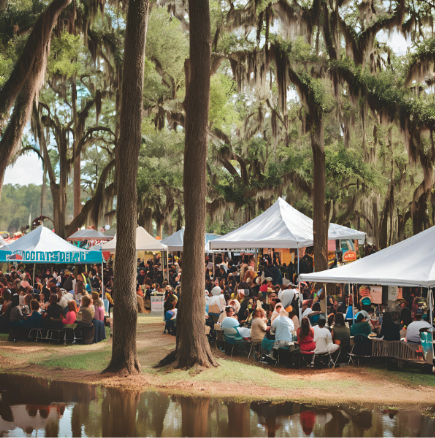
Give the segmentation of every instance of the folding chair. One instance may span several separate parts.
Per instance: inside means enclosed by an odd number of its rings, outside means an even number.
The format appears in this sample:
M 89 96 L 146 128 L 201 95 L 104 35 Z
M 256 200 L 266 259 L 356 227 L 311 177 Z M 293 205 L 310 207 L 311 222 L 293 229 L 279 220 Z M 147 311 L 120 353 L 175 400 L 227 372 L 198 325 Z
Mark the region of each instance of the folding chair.
M 362 358 L 371 358 L 372 357 L 371 353 L 372 349 L 372 341 L 367 337 L 363 335 L 356 335 L 353 337 L 351 337 L 351 350 L 349 354 L 349 360 L 348 364 L 355 364 L 354 360 L 357 360 L 359 366 L 359 360 Z
M 259 346 L 261 347 L 261 342 L 253 342 L 251 339 L 250 346 L 250 347 L 248 355 L 248 359 L 249 361 L 252 351 L 254 349 L 253 358 L 255 354 L 256 353 Z
M 231 351 L 231 357 L 232 357 L 234 349 L 234 347 L 238 347 L 242 346 L 245 351 L 245 353 L 247 353 L 245 341 L 244 342 L 243 338 L 238 331 L 237 328 L 224 328 L 223 330 L 224 334 L 224 338 L 225 342 L 232 346 Z
M 328 363 L 325 365 L 329 368 L 333 368 L 335 366 L 330 352 L 328 350 L 327 352 L 321 353 L 314 353 L 312 361 L 312 364 L 315 365 L 315 361 L 317 357 L 318 358 L 321 360 L 325 358 L 328 358 Z
M 49 342 L 53 341 L 57 341 L 59 343 L 63 338 L 63 334 L 64 330 L 54 329 L 49 329 L 49 333 L 47 336 L 49 340 Z
M 299 350 L 300 352 L 299 359 L 301 359 L 305 362 L 304 363 L 306 366 L 314 364 L 313 363 L 313 361 L 314 351 L 307 351 Z M 300 360 L 299 362 L 299 367 L 300 365 Z
M 37 341 L 38 333 L 39 328 L 32 328 L 29 330 L 28 339 L 26 340 L 31 341 L 33 341 L 32 340 L 36 342 Z

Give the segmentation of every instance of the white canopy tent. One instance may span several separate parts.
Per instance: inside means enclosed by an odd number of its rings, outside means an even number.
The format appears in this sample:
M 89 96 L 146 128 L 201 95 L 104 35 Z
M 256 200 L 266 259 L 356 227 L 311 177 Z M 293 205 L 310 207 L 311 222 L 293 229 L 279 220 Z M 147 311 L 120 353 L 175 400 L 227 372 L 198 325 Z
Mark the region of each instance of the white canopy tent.
M 0 248 L 3 247 L 7 247 L 8 243 L 0 236 Z
M 284 199 L 279 198 L 270 208 L 263 213 L 241 227 L 229 233 L 210 242 L 210 249 L 232 249 L 255 248 L 301 248 L 313 245 L 313 220 L 291 206 Z M 327 237 L 331 240 L 344 240 L 348 239 L 357 240 L 363 240 L 365 237 L 365 233 L 336 224 L 330 224 Z
M 364 232 L 353 229 L 337 224 L 330 223 L 328 231 L 328 240 L 358 240 L 360 244 L 365 242 L 366 233 Z
M 143 227 L 137 227 L 136 232 L 136 251 L 156 251 L 165 252 L 168 250 L 168 246 L 164 244 L 160 241 L 151 236 Z M 117 235 L 115 234 L 114 238 L 110 241 L 102 245 L 101 246 L 102 251 L 109 251 L 112 253 L 114 253 L 116 249 L 116 245 Z
M 170 236 L 162 240 L 162 244 L 167 245 L 169 251 L 176 251 L 183 252 L 184 236 L 185 228 L 183 227 L 174 233 Z M 209 242 L 221 236 L 211 233 L 205 233 L 205 253 L 213 252 L 209 247 Z
M 269 209 L 249 222 L 237 229 L 210 242 L 210 249 L 234 249 L 257 248 L 301 248 L 313 245 L 313 231 L 312 220 L 291 206 L 284 199 L 279 198 Z
M 68 241 L 76 241 L 95 240 L 106 241 L 113 239 L 113 236 L 108 236 L 96 230 L 92 229 L 86 229 L 82 230 L 79 230 L 67 238 Z
M 350 264 L 329 270 L 301 275 L 301 280 L 306 281 L 330 283 L 375 284 L 382 285 L 428 287 L 435 287 L 435 226 L 410 238 Z

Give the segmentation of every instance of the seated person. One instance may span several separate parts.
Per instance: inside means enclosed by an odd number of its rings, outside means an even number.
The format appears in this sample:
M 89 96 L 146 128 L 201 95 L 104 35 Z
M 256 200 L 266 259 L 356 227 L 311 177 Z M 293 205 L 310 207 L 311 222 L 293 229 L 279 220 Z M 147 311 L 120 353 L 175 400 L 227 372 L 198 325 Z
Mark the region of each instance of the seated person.
M 332 328 L 332 334 L 333 342 L 338 345 L 350 345 L 350 329 L 346 326 L 343 313 L 339 312 L 335 316 L 335 322 Z
M 278 316 L 279 318 L 280 313 L 283 308 L 283 306 L 281 302 L 278 302 L 275 306 L 275 307 L 270 319 L 272 325 L 274 321 Z
M 91 304 L 91 300 L 89 296 L 83 296 L 82 301 L 82 306 L 77 316 L 77 320 L 85 322 L 91 322 L 94 318 L 94 312 L 95 312 L 94 308 Z
M 44 328 L 59 330 L 63 329 L 62 321 L 62 316 L 63 308 L 59 305 L 58 300 L 58 296 L 54 292 L 50 297 L 48 306 L 47 306 L 45 315 L 43 318 L 43 324 Z
M 293 341 L 293 335 L 294 325 L 292 320 L 288 316 L 287 312 L 283 309 L 281 309 L 279 317 L 275 318 L 272 324 L 271 333 L 275 333 L 275 341 L 277 341 L 279 346 L 280 346 Z
M 423 320 L 422 321 L 423 313 L 423 309 L 418 309 L 415 314 L 415 321 L 410 323 L 407 329 L 406 338 L 406 342 L 416 343 L 420 344 L 420 329 L 425 328 L 432 328 L 431 324 Z
M 251 326 L 251 338 L 253 343 L 261 343 L 265 335 L 268 328 L 266 324 L 266 318 L 264 310 L 261 308 L 257 308 L 254 312 L 253 316 L 253 320 Z
M 218 286 L 216 286 L 212 289 L 211 294 L 212 296 L 209 298 L 208 303 L 209 311 L 209 315 L 212 315 L 219 316 L 224 309 L 226 304 L 225 301 L 224 295 L 222 293 L 222 289 Z
M 356 322 L 352 325 L 351 330 L 351 335 L 353 336 L 362 335 L 368 337 L 372 332 L 372 328 L 370 324 L 366 321 L 366 317 L 365 316 L 361 311 L 356 318 Z
M 21 307 L 19 304 L 20 298 L 18 294 L 14 294 L 12 297 L 10 314 L 9 319 L 9 325 L 10 329 L 16 329 L 25 328 L 25 324 L 23 318 Z
M 76 322 L 78 310 L 75 301 L 69 301 L 68 304 L 68 311 L 65 318 L 63 319 L 62 320 L 62 324 L 66 325 L 70 325 L 75 323 Z
M 386 312 L 383 316 L 383 319 L 379 336 L 381 338 L 388 341 L 393 341 L 400 340 L 400 332 L 401 328 L 400 325 L 395 323 L 390 312 Z
M 320 313 L 317 313 L 313 315 L 308 314 L 308 317 L 312 326 L 314 326 L 317 324 L 320 317 Z M 315 302 L 312 307 L 312 313 L 321 311 L 321 307 L 319 302 Z
M 221 313 L 218 320 L 218 323 L 222 324 L 223 320 L 228 316 L 230 316 L 228 313 L 229 309 L 231 309 L 233 310 L 232 315 L 233 318 L 237 319 L 236 313 L 234 307 L 230 305 L 225 308 L 224 312 Z
M 41 328 L 42 326 L 42 316 L 39 312 L 39 303 L 36 299 L 32 299 L 30 302 L 30 308 L 31 312 L 29 314 L 25 319 L 25 326 L 30 329 L 33 328 Z
M 299 346 L 301 351 L 304 352 L 314 351 L 316 347 L 316 343 L 314 341 L 314 330 L 311 326 L 308 317 L 303 317 L 301 323 L 301 327 L 298 329 L 297 334 Z
M 165 321 L 174 321 L 176 318 L 177 312 L 176 305 L 176 301 L 172 301 L 174 302 L 171 302 L 172 309 L 166 311 L 165 316 Z
M 339 345 L 333 343 L 332 338 L 331 332 L 325 327 L 326 323 L 326 319 L 323 317 L 318 318 L 318 324 L 313 328 L 314 332 L 314 340 L 316 343 L 315 354 L 332 353 L 336 351 L 339 347 Z
M 227 316 L 223 319 L 222 324 L 221 326 L 223 330 L 227 328 L 237 328 L 238 331 L 241 336 L 245 338 L 250 337 L 250 329 L 242 327 L 240 327 L 239 323 L 235 316 L 233 307 L 228 307 L 227 306 L 226 311 Z

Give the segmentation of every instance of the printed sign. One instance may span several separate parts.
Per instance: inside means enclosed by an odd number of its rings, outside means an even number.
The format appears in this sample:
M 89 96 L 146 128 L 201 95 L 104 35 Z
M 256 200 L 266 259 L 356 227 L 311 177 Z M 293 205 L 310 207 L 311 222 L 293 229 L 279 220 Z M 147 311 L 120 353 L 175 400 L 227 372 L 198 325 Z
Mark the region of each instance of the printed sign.
M 343 256 L 343 261 L 346 262 L 351 262 L 356 260 L 357 258 L 356 253 L 353 251 L 347 251 Z
M 371 296 L 371 300 L 373 304 L 382 304 L 382 287 L 377 286 L 374 286 L 370 287 Z
M 29 251 L 17 250 L 10 253 L 7 250 L 4 255 L 0 251 L 0 261 L 14 261 L 19 260 L 24 262 L 37 263 L 45 263 L 77 264 L 90 263 L 101 263 L 102 256 L 100 251 L 92 251 L 88 252 L 82 251 L 77 252 L 67 251 L 54 251 L 50 252 L 38 251 Z
M 396 286 L 388 286 L 388 300 L 391 301 L 395 301 L 400 298 L 398 298 L 399 292 L 399 288 Z

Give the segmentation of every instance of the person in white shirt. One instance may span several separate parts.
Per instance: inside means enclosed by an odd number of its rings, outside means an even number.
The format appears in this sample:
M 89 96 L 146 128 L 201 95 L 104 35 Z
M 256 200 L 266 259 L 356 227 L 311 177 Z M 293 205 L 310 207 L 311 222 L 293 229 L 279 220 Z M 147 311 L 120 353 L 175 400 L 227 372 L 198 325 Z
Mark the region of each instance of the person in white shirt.
M 275 318 L 272 324 L 271 333 L 275 333 L 275 339 L 278 343 L 278 345 L 287 343 L 293 341 L 293 337 L 294 325 L 292 320 L 288 316 L 287 312 L 283 309 L 281 309 L 279 317 Z
M 423 309 L 417 309 L 415 316 L 415 321 L 409 324 L 407 329 L 406 338 L 407 342 L 416 343 L 421 344 L 420 335 L 420 329 L 425 328 L 432 328 L 431 324 L 423 320 L 422 321 L 423 313 Z
M 318 321 L 317 325 L 313 327 L 314 333 L 314 340 L 316 343 L 316 348 L 314 351 L 315 354 L 332 353 L 336 351 L 339 347 L 339 345 L 333 343 L 332 338 L 331 332 L 325 327 L 326 323 L 326 319 L 321 316 Z
M 218 286 L 216 286 L 212 289 L 211 294 L 212 295 L 208 300 L 208 308 L 209 314 L 213 314 L 218 315 L 224 310 L 226 304 L 225 301 L 224 295 L 222 293 L 222 289 Z
M 278 292 L 278 298 L 280 299 L 284 309 L 287 309 L 292 303 L 294 298 L 297 291 L 296 289 L 286 289 Z

